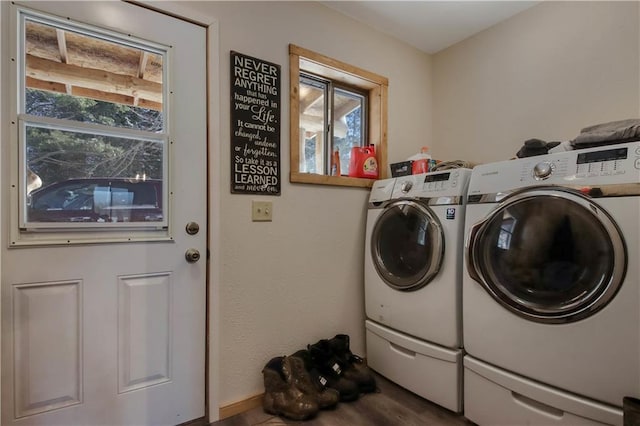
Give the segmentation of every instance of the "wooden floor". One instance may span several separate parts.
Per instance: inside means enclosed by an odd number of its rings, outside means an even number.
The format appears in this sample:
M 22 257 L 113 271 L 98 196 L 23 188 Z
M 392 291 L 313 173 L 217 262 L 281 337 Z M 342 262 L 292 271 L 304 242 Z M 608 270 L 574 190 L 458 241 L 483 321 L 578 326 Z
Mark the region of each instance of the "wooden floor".
M 378 389 L 377 393 L 363 394 L 357 401 L 341 403 L 333 410 L 322 410 L 312 419 L 302 422 L 285 419 L 265 413 L 261 407 L 212 423 L 212 426 L 272 426 L 298 424 L 303 424 L 307 426 L 396 426 L 459 425 L 470 426 L 474 424 L 463 417 L 415 395 L 384 378 L 376 375 Z

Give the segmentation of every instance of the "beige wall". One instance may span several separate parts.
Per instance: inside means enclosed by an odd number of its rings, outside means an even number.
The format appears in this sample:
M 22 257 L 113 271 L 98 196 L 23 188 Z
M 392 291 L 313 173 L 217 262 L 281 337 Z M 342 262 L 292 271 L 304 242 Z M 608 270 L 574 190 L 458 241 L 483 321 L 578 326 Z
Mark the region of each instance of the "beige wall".
M 507 159 L 514 156 L 525 140 L 532 138 L 563 141 L 573 139 L 585 126 L 614 120 L 640 117 L 639 2 L 554 2 L 543 3 L 433 56 L 433 98 L 434 150 L 444 156 L 483 162 Z
M 364 353 L 363 250 L 366 190 L 289 184 L 288 104 L 284 101 L 281 120 L 282 197 L 237 196 L 229 193 L 229 50 L 235 51 L 282 65 L 282 100 L 288 97 L 288 43 L 292 43 L 389 77 L 389 162 L 400 161 L 415 153 L 423 145 L 431 145 L 434 157 L 447 160 L 458 159 L 482 162 L 511 158 L 526 139 L 565 140 L 574 137 L 586 125 L 640 115 L 638 2 L 545 2 L 431 57 L 312 2 L 161 2 L 154 5 L 215 24 L 210 51 L 212 58 L 212 123 L 210 142 L 212 166 L 212 262 L 211 311 L 212 363 L 210 406 L 212 420 L 217 417 L 217 408 L 263 391 L 260 369 L 270 357 L 289 353 L 317 340 L 343 332 L 351 335 L 354 353 Z M 251 223 L 250 206 L 253 199 L 268 199 L 274 202 L 273 223 Z
M 217 49 L 214 39 L 209 52 L 219 51 L 219 64 L 211 71 L 213 90 L 219 92 L 219 99 L 211 99 L 212 107 L 219 110 L 219 129 L 212 129 L 211 144 L 214 171 L 213 202 L 220 206 L 211 213 L 214 230 L 211 304 L 215 311 L 210 322 L 213 347 L 211 359 L 213 363 L 211 410 L 214 419 L 218 408 L 264 391 L 261 369 L 271 357 L 292 353 L 310 343 L 342 333 L 350 334 L 354 353 L 364 354 L 363 248 L 367 189 L 295 184 L 288 183 L 289 165 L 288 44 L 292 43 L 387 77 L 389 81 L 389 160 L 395 161 L 413 154 L 423 143 L 429 143 L 431 108 L 431 64 L 429 56 L 353 21 L 322 5 L 312 2 L 184 2 L 170 4 L 154 3 L 159 7 L 181 12 L 204 21 L 215 20 L 219 36 Z M 282 113 L 281 118 L 282 194 L 279 198 L 230 194 L 229 133 L 229 54 L 231 50 L 282 65 Z M 250 221 L 251 200 L 265 199 L 273 201 L 273 223 L 259 223 Z

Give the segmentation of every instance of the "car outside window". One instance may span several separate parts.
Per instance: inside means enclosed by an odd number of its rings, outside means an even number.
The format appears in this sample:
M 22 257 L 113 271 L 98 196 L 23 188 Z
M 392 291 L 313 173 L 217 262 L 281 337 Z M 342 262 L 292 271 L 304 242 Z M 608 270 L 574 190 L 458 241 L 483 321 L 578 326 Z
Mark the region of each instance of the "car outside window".
M 153 222 L 162 221 L 163 215 L 161 194 L 162 182 L 158 180 L 100 179 L 70 179 L 37 190 L 29 195 L 27 213 L 29 221 L 40 222 L 88 222 L 105 223 L 128 222 Z

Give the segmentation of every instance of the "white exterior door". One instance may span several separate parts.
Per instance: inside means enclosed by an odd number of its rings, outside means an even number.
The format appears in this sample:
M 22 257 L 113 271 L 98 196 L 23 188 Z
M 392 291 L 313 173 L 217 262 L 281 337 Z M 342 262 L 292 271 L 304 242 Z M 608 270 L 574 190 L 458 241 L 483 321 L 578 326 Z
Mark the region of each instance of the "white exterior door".
M 175 425 L 205 416 L 206 218 L 206 29 L 125 2 L 45 2 L 1 2 L 2 74 L 1 165 L 2 221 L 2 283 L 1 302 L 2 326 L 2 425 Z M 33 167 L 50 172 L 57 164 L 41 162 L 59 155 L 58 164 L 71 158 L 52 151 L 33 160 L 34 152 L 45 148 L 33 137 L 70 137 L 95 147 L 102 138 L 116 139 L 116 148 L 131 142 L 144 151 L 139 158 L 156 157 L 154 165 L 144 167 L 135 176 L 127 170 L 104 177 L 97 173 L 80 176 L 84 186 L 70 187 L 72 174 L 63 182 L 66 202 L 77 202 L 86 194 L 86 204 L 75 210 L 47 205 L 43 201 L 53 178 L 43 179 L 39 194 L 30 187 Z M 115 101 L 161 110 L 159 131 L 117 130 L 114 134 L 104 125 L 32 116 L 24 107 L 25 86 L 51 79 L 45 91 L 59 86 L 68 95 L 93 98 L 113 94 Z M 107 40 L 124 48 L 141 49 L 139 75 L 121 81 L 117 69 L 96 71 L 97 84 L 113 84 L 113 93 L 107 86 L 95 86 L 97 92 L 86 92 L 54 77 L 85 65 L 72 62 L 72 48 L 90 51 L 93 45 L 73 46 L 75 39 L 87 34 L 99 41 Z M 30 25 L 51 24 L 58 39 L 56 64 L 37 67 L 44 60 L 30 43 L 24 42 L 24 15 Z M 155 200 L 136 205 L 133 189 L 145 185 Z M 162 68 L 159 83 L 149 83 L 143 74 L 153 66 Z M 185 254 L 190 248 L 199 251 L 201 258 L 188 263 Z M 200 230 L 195 235 L 186 231 L 188 222 L 198 223 Z M 67 164 L 56 171 L 59 175 L 74 168 Z M 87 162 L 103 163 L 85 152 Z M 112 201 L 99 205 L 107 193 Z M 40 32 L 38 41 L 46 37 L 46 31 Z

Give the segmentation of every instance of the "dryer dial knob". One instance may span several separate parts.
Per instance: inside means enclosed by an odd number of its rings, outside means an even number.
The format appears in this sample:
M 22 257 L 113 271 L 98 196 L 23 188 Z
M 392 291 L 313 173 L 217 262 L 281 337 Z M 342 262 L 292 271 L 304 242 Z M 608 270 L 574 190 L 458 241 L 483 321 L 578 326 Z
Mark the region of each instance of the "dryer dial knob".
M 536 164 L 534 168 L 533 173 L 535 178 L 540 180 L 548 178 L 552 173 L 553 172 L 553 168 L 550 162 L 541 162 L 537 164 Z
M 404 193 L 406 193 L 410 191 L 413 185 L 412 181 L 408 180 L 406 181 L 404 181 L 401 186 L 401 191 Z

